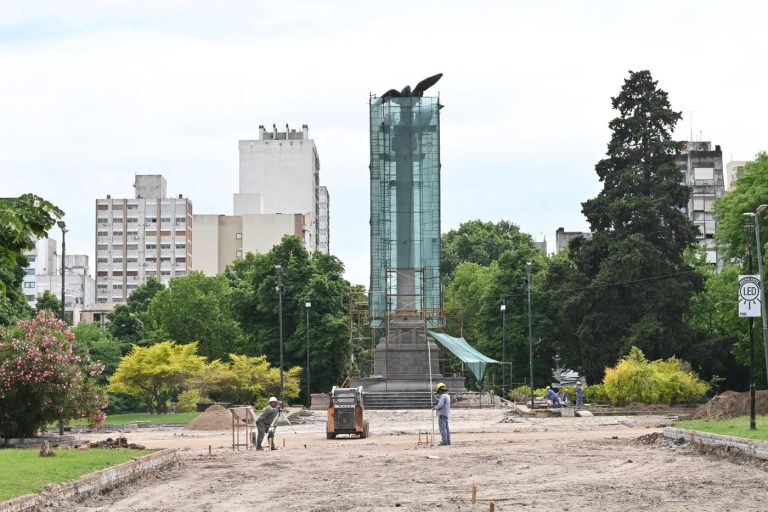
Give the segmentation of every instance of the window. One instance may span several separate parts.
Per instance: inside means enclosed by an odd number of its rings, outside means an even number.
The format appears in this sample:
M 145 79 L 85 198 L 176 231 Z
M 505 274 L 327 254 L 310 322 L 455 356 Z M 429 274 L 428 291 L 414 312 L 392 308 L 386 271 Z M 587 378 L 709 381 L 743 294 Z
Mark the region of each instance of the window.
M 146 244 L 146 249 L 148 250 L 152 250 L 156 249 L 156 244 Z
M 109 220 L 108 218 L 100 218 L 96 221 L 100 224 L 108 224 Z
M 107 289 L 108 285 L 106 284 L 98 284 L 97 287 L 99 289 Z
M 160 232 L 161 237 L 162 236 L 170 236 L 171 234 L 171 232 L 166 230 L 164 230 Z
M 176 244 L 175 247 L 178 250 L 184 250 L 186 247 L 186 245 L 184 244 Z
M 121 204 L 113 204 L 112 210 L 117 211 L 123 210 L 123 205 Z
M 157 231 L 153 228 L 149 228 L 148 226 L 148 230 L 145 233 L 145 235 L 149 237 L 153 237 L 156 236 Z M 149 230 L 150 229 L 152 230 Z
M 186 232 L 184 231 L 176 231 L 175 233 L 177 237 L 182 237 L 186 236 Z
M 170 257 L 161 257 L 160 260 L 161 264 L 162 263 L 170 262 Z
M 176 224 L 184 224 L 186 219 L 183 217 L 176 217 L 175 220 Z
M 120 271 L 113 271 L 112 274 L 115 277 L 122 277 L 123 273 L 122 270 L 118 270 Z
M 108 236 L 109 234 L 109 232 L 107 231 L 97 231 L 97 236 Z
M 161 244 L 160 247 L 162 250 L 166 250 L 171 249 L 171 245 L 169 244 Z
M 146 276 L 148 277 L 152 277 L 156 276 L 156 271 L 154 270 L 147 270 L 146 272 Z
M 129 270 L 126 272 L 126 276 L 129 277 L 137 277 L 138 273 L 136 270 Z
M 147 223 L 155 223 L 157 222 L 157 218 L 155 217 L 147 217 L 146 220 Z
M 97 246 L 97 250 L 106 250 L 108 249 L 108 245 L 106 244 L 98 244 Z
M 36 261 L 36 255 L 34 254 L 29 254 L 31 255 L 27 255 L 28 261 L 31 263 Z
M 243 254 L 243 253 L 242 249 L 238 249 L 237 251 L 236 249 L 236 258 L 242 258 Z
M 136 244 L 127 244 L 127 250 L 132 251 L 138 250 L 138 245 Z
M 35 282 L 33 281 L 27 281 L 29 282 L 24 282 L 23 285 L 24 288 L 35 288 Z
M 130 257 L 126 259 L 126 263 L 137 263 L 137 258 L 135 257 Z
M 113 251 L 118 252 L 122 252 L 123 248 L 123 245 L 121 244 L 113 244 L 112 249 Z
M 33 295 L 25 295 L 26 298 L 28 302 L 30 302 L 35 301 L 36 297 Z
M 33 268 L 27 268 L 26 271 L 27 275 L 31 275 L 34 276 L 35 274 L 35 269 Z
M 124 260 L 120 257 L 121 258 L 113 258 L 113 263 L 122 263 L 123 261 Z
M 108 204 L 98 204 L 97 209 L 97 210 L 101 210 L 101 211 L 109 209 L 108 208 Z
M 242 234 L 243 233 L 240 232 L 236 233 L 236 240 L 242 240 Z
M 169 276 L 171 275 L 171 271 L 169 270 L 161 270 L 160 275 L 163 276 Z
M 714 168 L 700 168 L 696 167 L 698 168 L 694 168 L 694 179 L 699 180 L 714 180 Z
M 123 232 L 121 231 L 114 231 L 113 234 L 114 237 L 121 237 L 123 236 Z
M 175 273 L 176 276 L 182 276 L 186 275 L 186 271 L 184 270 L 176 270 Z
M 155 257 L 147 257 L 145 261 L 147 262 L 145 263 L 153 263 L 153 265 L 157 261 Z
M 135 203 L 128 203 L 127 205 L 127 209 L 129 210 L 133 209 L 137 209 L 138 205 Z
M 109 271 L 98 271 L 97 274 L 98 277 L 107 277 L 109 273 L 107 272 Z
M 175 263 L 178 264 L 180 263 L 185 264 L 186 262 L 186 257 L 178 257 L 175 259 Z
M 121 290 L 123 286 L 121 285 L 123 284 L 114 284 L 113 287 L 113 289 L 117 290 Z
M 138 222 L 138 218 L 136 217 L 128 217 L 126 220 L 126 222 L 130 224 L 131 223 L 136 223 Z
M 160 222 L 163 223 L 170 223 L 171 219 L 170 217 L 161 217 Z
M 135 237 L 138 236 L 138 231 L 127 231 L 126 234 L 127 236 L 131 236 Z
M 97 258 L 97 263 L 106 263 L 108 262 L 108 258 L 104 257 L 99 257 L 101 258 Z

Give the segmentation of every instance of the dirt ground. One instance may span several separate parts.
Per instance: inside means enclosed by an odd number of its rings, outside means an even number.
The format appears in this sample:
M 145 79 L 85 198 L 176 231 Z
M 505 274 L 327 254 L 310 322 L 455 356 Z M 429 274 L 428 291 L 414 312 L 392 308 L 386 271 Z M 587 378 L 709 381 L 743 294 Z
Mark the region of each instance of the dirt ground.
M 151 447 L 181 447 L 184 461 L 179 467 L 152 476 L 81 504 L 62 504 L 67 510 L 124 512 L 157 511 L 318 511 L 487 511 L 493 501 L 497 511 L 663 510 L 732 511 L 768 510 L 765 466 L 697 453 L 690 445 L 678 446 L 662 438 L 648 444 L 637 441 L 640 436 L 659 431 L 671 422 L 667 416 L 650 416 L 530 419 L 510 416 L 502 409 L 452 410 L 452 445 L 448 447 L 418 445 L 418 431 L 432 431 L 430 411 L 367 411 L 372 433 L 368 439 L 324 439 L 324 412 L 314 412 L 305 424 L 294 426 L 301 440 L 287 426 L 278 429 L 278 451 L 231 451 L 231 432 L 188 432 L 178 428 L 148 429 L 125 433 L 129 441 Z M 82 435 L 93 442 L 116 434 L 112 433 Z M 477 485 L 477 504 L 471 505 L 472 485 Z

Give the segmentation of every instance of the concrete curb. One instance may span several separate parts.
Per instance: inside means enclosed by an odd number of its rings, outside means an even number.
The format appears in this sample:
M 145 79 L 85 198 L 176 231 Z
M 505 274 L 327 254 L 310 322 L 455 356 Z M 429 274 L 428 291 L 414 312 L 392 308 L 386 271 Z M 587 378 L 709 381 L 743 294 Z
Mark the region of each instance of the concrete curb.
M 664 437 L 672 439 L 683 439 L 688 442 L 701 446 L 716 447 L 723 448 L 727 451 L 736 450 L 748 456 L 764 460 L 768 460 L 768 441 L 757 440 L 723 435 L 702 432 L 671 427 L 666 427 L 663 432 Z
M 121 464 L 104 469 L 61 484 L 53 484 L 46 487 L 39 493 L 20 496 L 0 503 L 0 512 L 20 512 L 34 510 L 51 502 L 72 499 L 81 499 L 89 495 L 110 489 L 137 479 L 147 473 L 179 462 L 179 453 L 177 449 L 165 449 Z

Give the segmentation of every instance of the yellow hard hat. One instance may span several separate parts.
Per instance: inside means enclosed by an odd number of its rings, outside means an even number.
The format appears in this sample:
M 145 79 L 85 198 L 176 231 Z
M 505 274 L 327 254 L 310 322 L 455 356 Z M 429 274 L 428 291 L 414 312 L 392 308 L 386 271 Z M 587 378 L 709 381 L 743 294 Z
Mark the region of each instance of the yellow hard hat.
M 436 386 L 436 391 L 439 391 L 441 389 L 446 388 L 445 384 L 443 383 L 438 383 Z
M 581 385 L 581 382 L 579 381 L 576 382 L 577 385 Z

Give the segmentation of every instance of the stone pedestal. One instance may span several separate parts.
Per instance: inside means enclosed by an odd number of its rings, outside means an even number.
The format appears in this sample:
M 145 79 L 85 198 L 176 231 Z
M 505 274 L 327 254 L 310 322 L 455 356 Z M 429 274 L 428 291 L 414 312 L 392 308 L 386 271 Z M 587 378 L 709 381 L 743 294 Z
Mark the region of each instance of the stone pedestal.
M 379 342 L 375 348 L 374 373 L 371 377 L 352 379 L 352 387 L 363 385 L 366 391 L 430 391 L 430 359 L 433 386 L 439 382 L 444 382 L 450 391 L 464 391 L 464 377 L 447 377 L 440 373 L 438 361 L 438 346 L 427 334 L 423 322 L 417 319 L 404 318 L 390 321 L 389 337 Z

